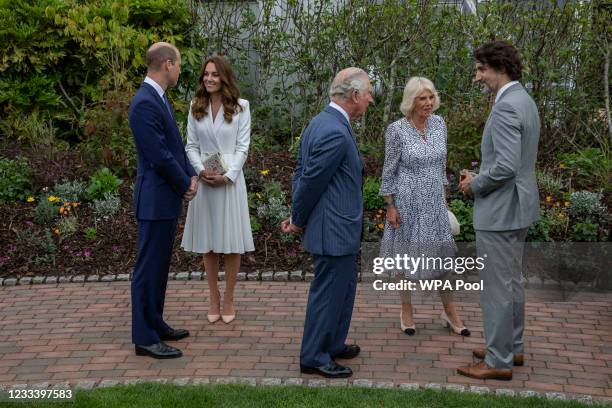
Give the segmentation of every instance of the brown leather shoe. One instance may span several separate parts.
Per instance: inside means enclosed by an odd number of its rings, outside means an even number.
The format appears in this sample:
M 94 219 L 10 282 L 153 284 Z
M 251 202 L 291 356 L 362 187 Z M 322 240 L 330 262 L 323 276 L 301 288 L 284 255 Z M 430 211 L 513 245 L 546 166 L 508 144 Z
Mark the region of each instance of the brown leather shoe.
M 473 349 L 473 356 L 480 359 L 484 359 L 486 354 L 486 349 L 482 348 L 475 348 L 477 349 Z M 513 362 L 514 366 L 523 366 L 524 364 L 524 356 L 523 354 L 519 354 L 514 356 L 514 360 Z
M 491 368 L 484 362 L 485 361 L 471 365 L 457 368 L 458 374 L 477 379 L 494 379 L 499 380 L 508 381 L 512 379 L 512 370 L 499 369 Z

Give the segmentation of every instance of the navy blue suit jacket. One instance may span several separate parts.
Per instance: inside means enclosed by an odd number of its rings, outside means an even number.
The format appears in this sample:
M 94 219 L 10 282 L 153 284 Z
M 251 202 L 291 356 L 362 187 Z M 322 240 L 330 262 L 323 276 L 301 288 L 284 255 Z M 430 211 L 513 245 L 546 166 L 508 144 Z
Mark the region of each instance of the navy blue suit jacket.
M 329 107 L 312 119 L 302 136 L 293 183 L 292 202 L 292 223 L 300 227 L 305 227 L 302 244 L 308 252 L 320 255 L 341 256 L 359 253 L 362 228 L 363 205 L 362 190 L 362 177 L 363 165 L 359 151 L 349 123 L 339 110 Z
M 178 127 L 172 114 L 166 107 L 163 100 L 152 86 L 143 82 L 131 102 L 129 112 L 129 121 L 135 142 L 137 154 L 137 174 L 134 190 L 134 212 L 137 219 L 142 220 L 165 220 L 179 218 L 182 208 L 182 197 L 189 188 L 192 176 L 197 175 L 188 161 Z

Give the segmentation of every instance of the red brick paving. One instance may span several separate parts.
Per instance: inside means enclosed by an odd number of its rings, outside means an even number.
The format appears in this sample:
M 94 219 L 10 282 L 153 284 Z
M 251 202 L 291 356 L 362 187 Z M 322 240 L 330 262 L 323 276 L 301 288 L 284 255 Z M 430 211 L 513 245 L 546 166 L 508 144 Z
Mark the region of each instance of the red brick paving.
M 170 281 L 166 304 L 166 320 L 176 327 L 189 328 L 192 336 L 176 343 L 184 352 L 184 357 L 177 360 L 158 360 L 135 356 L 130 341 L 130 282 L 18 286 L 0 288 L 0 384 L 8 385 L 26 383 L 138 378 L 167 378 L 232 376 L 239 377 L 316 377 L 299 374 L 299 351 L 308 287 L 306 282 L 239 282 L 236 297 L 237 319 L 228 326 L 219 321 L 211 325 L 206 319 L 208 291 L 206 283 L 201 281 Z M 399 303 L 395 293 L 374 291 L 369 283 L 361 283 L 358 290 L 349 340 L 362 346 L 361 355 L 348 363 L 354 370 L 354 378 L 381 381 L 477 385 L 501 388 L 591 395 L 595 398 L 612 396 L 612 296 L 608 293 L 580 292 L 565 301 L 559 291 L 531 289 L 527 290 L 526 366 L 516 368 L 511 382 L 479 381 L 456 375 L 455 367 L 472 362 L 471 348 L 482 345 L 482 323 L 477 293 L 460 293 L 457 298 L 457 305 L 466 324 L 472 331 L 472 337 L 466 338 L 451 334 L 438 323 L 441 306 L 438 298 L 414 295 L 417 335 L 408 338 L 399 329 Z

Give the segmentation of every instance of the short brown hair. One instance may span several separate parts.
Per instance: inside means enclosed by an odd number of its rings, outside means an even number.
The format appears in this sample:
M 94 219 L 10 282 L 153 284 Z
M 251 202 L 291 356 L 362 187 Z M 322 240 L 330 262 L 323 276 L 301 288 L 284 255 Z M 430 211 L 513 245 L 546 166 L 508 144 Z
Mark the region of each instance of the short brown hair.
M 522 63 L 518 52 L 516 48 L 510 44 L 504 41 L 492 41 L 481 46 L 474 51 L 473 56 L 475 60 L 483 64 L 486 64 L 498 72 L 505 72 L 511 80 L 520 80 L 522 77 Z
M 170 44 L 164 43 L 156 43 L 151 46 L 147 51 L 146 56 L 146 64 L 148 68 L 153 71 L 159 71 L 162 65 L 165 61 L 170 60 L 174 63 L 178 57 L 178 51 L 175 47 Z

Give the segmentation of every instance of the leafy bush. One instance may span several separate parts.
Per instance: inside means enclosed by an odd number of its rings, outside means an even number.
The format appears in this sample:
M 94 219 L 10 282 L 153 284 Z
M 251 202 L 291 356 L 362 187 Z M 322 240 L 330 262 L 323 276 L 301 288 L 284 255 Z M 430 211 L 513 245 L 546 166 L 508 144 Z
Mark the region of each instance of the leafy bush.
M 272 180 L 267 183 L 264 187 L 264 194 L 266 199 L 277 198 L 283 198 L 284 200 L 285 195 L 282 184 L 276 180 Z
M 261 230 L 261 226 L 256 217 L 252 215 L 251 214 L 250 219 L 251 231 L 253 235 L 256 235 Z
M 54 203 L 49 200 L 45 195 L 41 195 L 35 208 L 33 216 L 35 222 L 41 225 L 45 225 L 51 222 L 58 214 L 58 209 Z
M 279 225 L 285 219 L 289 217 L 290 213 L 288 206 L 284 204 L 285 200 L 285 196 L 283 192 L 281 192 L 281 197 L 274 197 L 269 198 L 267 203 L 257 209 L 257 216 L 268 221 L 274 225 Z
M 84 235 L 85 239 L 89 240 L 93 240 L 96 239 L 97 235 L 97 229 L 93 227 L 89 227 L 84 231 Z
M 109 192 L 105 192 L 103 198 L 94 200 L 92 204 L 93 210 L 96 218 L 101 218 L 106 220 L 110 218 L 116 214 L 119 210 L 121 206 L 121 202 L 119 196 Z
M 598 239 L 598 235 L 599 225 L 586 221 L 588 222 L 580 222 L 575 224 L 572 228 L 572 232 L 571 237 L 572 241 L 581 242 L 596 242 Z
M 5 158 L 0 158 L 0 203 L 11 202 L 21 199 L 22 201 L 29 195 L 31 186 L 30 180 L 32 176 L 32 172 L 30 164 L 28 160 L 24 158 L 18 158 L 13 160 Z
M 74 235 L 78 229 L 78 222 L 77 217 L 73 216 L 63 217 L 57 222 L 56 227 L 59 231 L 59 235 L 63 237 L 68 237 Z
M 384 198 L 379 195 L 380 186 L 380 182 L 377 178 L 371 177 L 366 177 L 363 187 L 363 196 L 364 204 L 366 209 L 372 210 L 384 207 L 385 203 Z
M 569 201 L 569 210 L 570 215 L 579 220 L 595 218 L 605 213 L 605 208 L 601 205 L 602 194 L 588 191 L 578 191 L 571 193 Z
M 595 148 L 588 148 L 575 152 L 562 154 L 559 158 L 562 162 L 584 186 L 594 186 L 606 189 L 611 184 L 612 164 L 612 159 L 608 158 L 601 149 Z
M 81 201 L 86 198 L 87 185 L 85 182 L 76 180 L 74 181 L 66 181 L 62 183 L 56 184 L 53 189 L 53 194 L 59 198 L 61 202 L 77 202 Z
M 90 200 L 103 199 L 105 198 L 106 193 L 117 194 L 120 185 L 123 181 L 118 178 L 107 168 L 102 168 L 90 177 L 90 182 L 87 191 L 87 195 Z
M 537 179 L 537 183 L 540 190 L 547 195 L 554 197 L 559 195 L 564 186 L 561 180 L 557 178 L 552 175 L 545 172 L 537 171 L 536 173 Z
M 471 242 L 475 241 L 475 232 L 473 226 L 473 206 L 461 200 L 456 200 L 450 201 L 450 209 L 454 214 L 460 224 L 461 228 L 460 234 L 454 237 L 455 241 L 462 242 Z
M 35 254 L 34 258 L 27 259 L 23 259 L 24 263 L 32 263 L 38 266 L 52 263 L 55 259 L 56 247 L 51 234 L 49 230 L 45 230 L 44 234 L 42 237 L 30 230 L 18 230 L 16 233 L 16 243 L 17 247 L 22 249 L 21 253 L 28 254 Z

